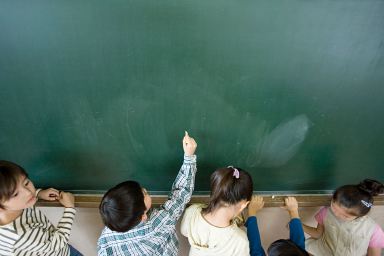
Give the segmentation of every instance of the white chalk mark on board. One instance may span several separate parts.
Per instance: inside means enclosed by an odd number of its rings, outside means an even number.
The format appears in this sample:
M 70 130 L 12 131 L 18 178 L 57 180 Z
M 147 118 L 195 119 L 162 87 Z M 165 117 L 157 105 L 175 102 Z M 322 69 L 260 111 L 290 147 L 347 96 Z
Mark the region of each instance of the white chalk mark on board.
M 290 120 L 279 125 L 269 133 L 263 137 L 261 139 L 257 144 L 256 150 L 248 156 L 247 161 L 250 166 L 269 167 L 276 167 L 281 166 L 288 162 L 297 152 L 305 139 L 308 131 L 311 124 L 309 119 L 304 115 L 299 115 Z

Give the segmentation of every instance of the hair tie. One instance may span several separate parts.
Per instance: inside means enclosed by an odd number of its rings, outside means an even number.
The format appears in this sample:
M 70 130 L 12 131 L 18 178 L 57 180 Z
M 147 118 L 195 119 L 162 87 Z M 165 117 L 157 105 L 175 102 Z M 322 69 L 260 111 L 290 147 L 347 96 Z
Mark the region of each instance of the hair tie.
M 239 178 L 240 173 L 239 173 L 238 169 L 232 166 L 228 166 L 227 168 L 231 168 L 235 171 L 233 171 L 233 176 L 235 176 L 238 180 Z
M 361 203 L 365 205 L 367 208 L 371 208 L 373 204 L 365 201 L 366 200 L 361 200 Z

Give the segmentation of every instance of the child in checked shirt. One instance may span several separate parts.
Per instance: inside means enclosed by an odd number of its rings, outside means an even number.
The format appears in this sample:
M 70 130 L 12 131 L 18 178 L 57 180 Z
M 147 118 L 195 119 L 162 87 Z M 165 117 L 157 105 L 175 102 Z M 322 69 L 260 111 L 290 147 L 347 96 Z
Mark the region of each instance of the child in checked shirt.
M 145 255 L 156 256 L 178 255 L 178 241 L 175 228 L 176 224 L 192 195 L 196 171 L 196 157 L 194 154 L 197 145 L 194 139 L 189 136 L 187 131 L 183 139 L 184 161 L 182 166 L 173 184 L 171 193 L 167 201 L 159 208 L 153 210 L 148 216 L 147 213 L 151 206 L 151 199 L 146 190 L 134 181 L 125 181 L 110 189 L 104 196 L 100 205 L 100 213 L 103 221 L 106 226 L 103 230 L 98 242 L 98 256 L 107 256 L 111 255 L 116 256 L 130 255 L 141 256 Z

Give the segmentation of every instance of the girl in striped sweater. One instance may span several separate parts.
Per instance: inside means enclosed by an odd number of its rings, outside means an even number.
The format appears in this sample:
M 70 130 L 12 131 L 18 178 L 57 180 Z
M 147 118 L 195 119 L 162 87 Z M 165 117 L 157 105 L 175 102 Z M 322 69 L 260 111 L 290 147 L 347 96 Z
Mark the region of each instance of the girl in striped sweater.
M 36 190 L 32 182 L 29 180 L 28 175 L 24 169 L 16 164 L 6 161 L 0 161 L 0 255 L 5 256 L 15 255 L 16 256 L 46 256 L 50 255 L 63 256 L 82 255 L 68 244 L 68 241 L 75 214 L 74 203 L 74 198 L 72 194 L 58 191 L 52 188 L 44 190 Z M 57 200 L 65 207 L 63 216 L 56 227 L 52 225 L 43 213 L 34 206 L 38 198 L 51 201 Z

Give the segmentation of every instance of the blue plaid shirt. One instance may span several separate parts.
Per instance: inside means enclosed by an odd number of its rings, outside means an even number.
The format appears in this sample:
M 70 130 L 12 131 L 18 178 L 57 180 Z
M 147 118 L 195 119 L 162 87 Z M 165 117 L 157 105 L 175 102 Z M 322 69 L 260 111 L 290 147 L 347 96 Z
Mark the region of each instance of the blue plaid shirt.
M 98 241 L 98 256 L 124 256 L 122 255 L 142 256 L 146 255 L 151 256 L 169 256 L 178 254 L 178 241 L 175 228 L 177 222 L 183 212 L 193 193 L 196 170 L 196 155 L 192 156 L 184 156 L 184 162 L 173 184 L 171 192 L 167 201 L 159 208 L 152 211 L 147 221 L 142 222 L 132 229 L 126 232 L 119 232 L 113 231 L 106 227 L 104 228 Z

